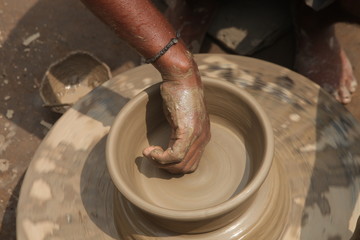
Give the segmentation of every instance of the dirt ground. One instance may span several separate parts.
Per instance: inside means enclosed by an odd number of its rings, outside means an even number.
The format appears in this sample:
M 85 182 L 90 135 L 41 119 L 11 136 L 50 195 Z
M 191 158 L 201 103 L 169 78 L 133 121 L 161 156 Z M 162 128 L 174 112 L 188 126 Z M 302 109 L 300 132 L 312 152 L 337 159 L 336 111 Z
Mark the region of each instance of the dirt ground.
M 39 95 L 39 88 L 41 80 L 48 66 L 55 61 L 65 56 L 72 51 L 88 51 L 109 65 L 114 75 L 134 67 L 140 64 L 140 57 L 94 16 L 79 1 L 65 0 L 0 0 L 0 7 L 0 131 L 0 239 L 8 240 L 16 239 L 16 207 L 23 177 L 32 157 L 38 146 L 49 130 L 47 123 L 54 124 L 61 115 L 53 113 L 43 107 L 43 103 Z M 263 59 L 292 69 L 295 42 L 291 29 L 270 47 L 254 54 L 253 57 Z M 336 26 L 337 34 L 354 66 L 355 75 L 360 79 L 360 30 L 358 26 L 343 23 Z M 351 104 L 345 107 L 353 113 L 356 118 L 360 121 L 360 90 L 358 90 Z M 225 52 L 212 39 L 207 38 L 202 48 L 202 52 Z M 35 36 L 39 37 L 29 44 L 24 40 Z

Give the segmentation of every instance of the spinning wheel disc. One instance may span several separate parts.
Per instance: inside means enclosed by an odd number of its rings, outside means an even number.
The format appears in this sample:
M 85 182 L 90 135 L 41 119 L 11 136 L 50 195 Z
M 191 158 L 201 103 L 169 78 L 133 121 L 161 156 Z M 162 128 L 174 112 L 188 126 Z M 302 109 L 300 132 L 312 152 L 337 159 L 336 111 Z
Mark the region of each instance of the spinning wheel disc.
M 275 152 L 273 172 L 279 176 L 273 191 L 277 196 L 267 209 L 272 213 L 266 214 L 255 229 L 246 235 L 244 239 L 269 239 L 277 233 L 280 239 L 349 239 L 354 229 L 360 210 L 359 186 L 360 158 L 360 125 L 345 108 L 307 79 L 285 68 L 266 62 L 245 57 L 209 54 L 196 56 L 196 60 L 203 77 L 232 82 L 234 86 L 244 88 L 261 104 L 271 121 L 275 136 Z M 40 145 L 28 169 L 22 188 L 17 213 L 17 236 L 19 240 L 68 239 L 128 239 L 119 235 L 116 229 L 115 219 L 119 206 L 114 207 L 114 200 L 118 195 L 107 171 L 105 160 L 105 150 L 106 138 L 114 118 L 127 101 L 141 90 L 162 79 L 159 74 L 151 65 L 144 65 L 116 76 L 84 97 L 63 115 Z M 184 239 L 174 234 L 157 236 L 152 229 L 144 228 L 137 235 L 138 239 Z M 227 234 L 223 233 L 207 239 L 240 239 L 237 231 Z M 202 239 L 190 235 L 185 239 Z M 126 215 L 120 217 L 126 221 Z

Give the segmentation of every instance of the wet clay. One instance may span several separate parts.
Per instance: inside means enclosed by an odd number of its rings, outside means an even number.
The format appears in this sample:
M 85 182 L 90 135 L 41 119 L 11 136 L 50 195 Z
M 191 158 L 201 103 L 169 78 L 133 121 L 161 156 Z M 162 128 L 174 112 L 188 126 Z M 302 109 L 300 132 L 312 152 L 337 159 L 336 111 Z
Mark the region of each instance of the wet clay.
M 284 169 L 275 163 L 264 183 L 254 196 L 241 206 L 233 211 L 226 213 L 226 217 L 220 216 L 218 219 L 193 221 L 189 223 L 171 221 L 155 217 L 146 213 L 133 205 L 118 192 L 115 196 L 115 224 L 121 239 L 126 239 L 130 236 L 135 239 L 141 239 L 145 236 L 139 233 L 147 232 L 146 236 L 163 236 L 164 239 L 176 239 L 180 240 L 187 239 L 201 239 L 206 240 L 229 239 L 233 240 L 241 238 L 250 239 L 255 239 L 266 234 L 267 239 L 279 239 L 283 233 L 289 213 L 290 207 L 289 197 L 290 191 L 286 185 L 281 187 L 283 180 Z M 277 219 L 273 222 L 269 219 Z M 278 206 L 281 202 L 281 207 Z
M 171 173 L 189 173 L 194 171 L 198 165 L 199 160 L 206 144 L 210 138 L 209 132 L 210 128 L 209 117 L 205 109 L 203 89 L 197 86 L 191 87 L 185 86 L 172 82 L 164 82 L 160 87 L 160 91 L 163 101 L 157 101 L 155 107 L 160 108 L 163 106 L 164 113 L 169 123 L 175 131 L 173 131 L 168 139 L 169 144 L 162 147 L 153 144 L 144 149 L 143 153 L 146 157 L 155 162 L 160 163 L 159 166 Z M 155 116 L 155 118 L 160 118 L 160 116 Z M 171 163 L 177 163 L 170 166 Z
M 140 193 L 142 198 L 160 207 L 177 210 L 187 210 L 204 209 L 224 202 L 243 189 L 249 180 L 250 176 L 251 163 L 243 142 L 240 137 L 233 133 L 230 129 L 223 125 L 215 122 L 215 119 L 211 118 L 211 129 L 212 139 L 206 147 L 198 168 L 194 173 L 182 175 L 173 175 L 158 168 L 147 159 L 143 157 L 137 157 L 136 162 L 139 171 L 138 188 L 144 190 Z M 149 142 L 160 142 L 166 146 L 170 130 L 164 122 L 164 126 L 159 126 L 149 138 Z M 147 141 L 140 146 L 148 146 Z
M 149 88 L 128 103 L 122 110 L 114 122 L 107 141 L 107 162 L 110 174 L 119 191 L 132 203 L 156 219 L 155 221 L 174 231 L 184 233 L 199 233 L 211 231 L 217 229 L 240 215 L 244 210 L 244 206 L 248 207 L 254 195 L 262 184 L 271 166 L 273 155 L 274 142 L 272 130 L 269 120 L 254 98 L 245 92 L 235 88 L 233 84 L 203 78 L 205 100 L 210 117 L 212 137 L 209 144 L 206 148 L 199 167 L 194 173 L 182 175 L 171 175 L 158 168 L 147 159 L 141 157 L 141 150 L 150 145 L 161 145 L 166 149 L 166 144 L 169 140 L 169 130 L 161 107 L 160 86 L 157 84 Z M 202 225 L 194 226 L 193 221 L 199 221 Z
M 307 79 L 285 68 L 259 60 L 244 57 L 227 55 L 198 55 L 196 59 L 203 78 L 232 82 L 235 88 L 242 88 L 253 95 L 268 115 L 273 127 L 275 138 L 275 153 L 272 166 L 267 177 L 250 204 L 240 216 L 236 210 L 230 229 L 225 225 L 208 233 L 183 234 L 165 229 L 172 228 L 164 223 L 155 222 L 153 217 L 136 207 L 118 193 L 109 175 L 105 159 L 106 139 L 116 116 L 128 100 L 148 86 L 161 81 L 161 77 L 154 67 L 144 65 L 119 75 L 88 94 L 64 114 L 44 140 L 31 161 L 22 185 L 17 212 L 17 240 L 34 240 L 36 235 L 43 239 L 61 239 L 122 240 L 126 239 L 159 240 L 199 239 L 214 240 L 257 239 L 309 240 L 350 239 L 360 212 L 360 176 L 360 150 L 358 146 L 360 139 L 360 124 L 336 101 Z M 201 221 L 193 221 L 194 228 L 201 226 Z M 139 171 L 136 164 L 132 170 Z

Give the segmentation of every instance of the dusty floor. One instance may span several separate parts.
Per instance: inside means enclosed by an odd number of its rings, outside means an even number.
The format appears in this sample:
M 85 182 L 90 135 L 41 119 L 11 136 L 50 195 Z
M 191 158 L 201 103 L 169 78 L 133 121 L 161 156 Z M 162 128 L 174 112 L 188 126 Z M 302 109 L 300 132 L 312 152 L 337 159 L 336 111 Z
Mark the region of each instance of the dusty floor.
M 41 79 L 48 66 L 56 60 L 63 57 L 71 51 L 82 50 L 90 52 L 109 65 L 114 74 L 124 71 L 140 64 L 140 57 L 88 11 L 79 1 L 63 0 L 1 0 L 0 5 L 0 99 L 0 231 L 0 239 L 15 239 L 16 207 L 22 180 L 27 167 L 34 153 L 41 141 L 49 130 L 44 123 L 54 124 L 60 116 L 42 107 L 42 103 L 38 90 Z M 253 56 L 291 68 L 294 51 L 294 41 L 291 30 L 269 48 L 255 54 Z M 347 24 L 337 24 L 337 31 L 338 36 L 353 63 L 356 76 L 360 80 L 360 28 L 356 26 Z M 352 103 L 346 106 L 360 121 L 360 108 L 356 107 L 360 104 L 360 90 L 358 90 Z M 208 38 L 203 47 L 202 52 L 224 52 Z M 38 34 L 38 38 L 27 45 L 25 40 Z

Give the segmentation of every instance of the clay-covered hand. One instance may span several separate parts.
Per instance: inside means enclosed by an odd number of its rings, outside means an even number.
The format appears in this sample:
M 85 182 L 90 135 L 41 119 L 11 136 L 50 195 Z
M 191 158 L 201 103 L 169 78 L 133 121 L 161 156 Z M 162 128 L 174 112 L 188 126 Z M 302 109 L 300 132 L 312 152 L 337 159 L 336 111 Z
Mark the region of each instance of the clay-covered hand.
M 208 115 L 205 107 L 202 89 L 202 84 L 197 66 L 187 48 L 182 40 L 179 38 L 177 44 L 167 49 L 166 53 L 151 64 L 162 74 L 163 82 L 161 91 L 164 102 L 164 106 L 166 114 L 172 128 L 172 134 L 168 149 L 164 150 L 159 147 L 153 146 L 146 148 L 143 152 L 145 156 L 155 161 L 162 168 L 173 173 L 186 173 L 194 171 L 197 167 L 203 151 L 210 138 L 210 127 Z M 82 0 L 97 16 L 114 29 L 115 32 L 132 46 L 142 55 L 147 59 L 154 57 L 157 54 L 177 35 L 172 26 L 150 1 L 136 0 Z
M 171 173 L 189 173 L 195 171 L 198 165 L 206 144 L 210 141 L 210 128 L 209 117 L 205 107 L 203 89 L 196 66 L 191 72 L 193 75 L 194 80 L 189 80 L 183 81 L 173 80 L 165 77 L 161 87 L 161 93 L 163 100 L 163 106 L 166 117 L 172 129 L 171 138 L 167 149 L 165 150 L 158 146 L 151 146 L 143 150 L 143 155 L 157 163 L 155 164 Z

